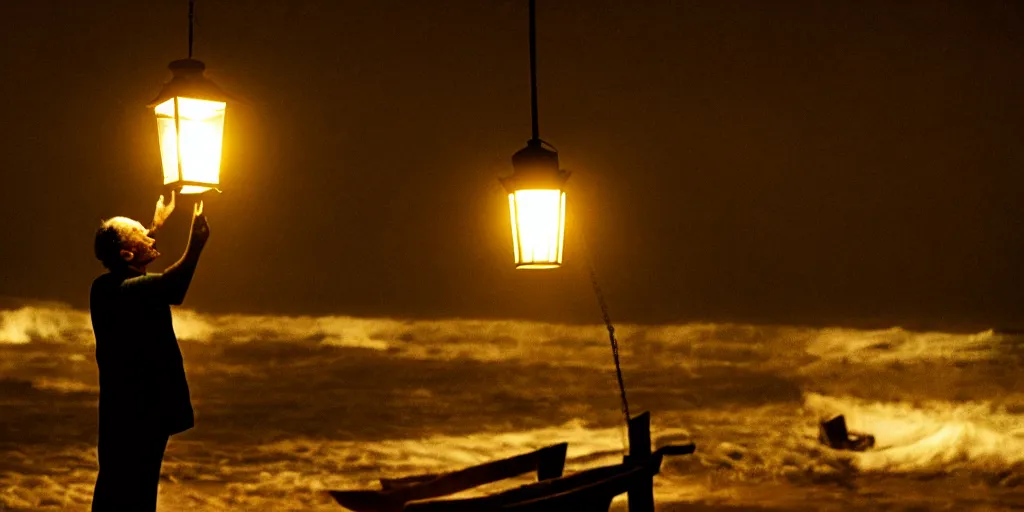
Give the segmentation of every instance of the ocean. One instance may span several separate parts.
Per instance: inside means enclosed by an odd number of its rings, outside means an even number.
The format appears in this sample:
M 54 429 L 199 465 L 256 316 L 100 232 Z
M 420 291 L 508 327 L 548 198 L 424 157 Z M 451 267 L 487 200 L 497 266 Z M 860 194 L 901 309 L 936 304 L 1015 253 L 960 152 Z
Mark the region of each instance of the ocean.
M 175 321 L 196 411 L 196 428 L 172 438 L 164 460 L 158 510 L 343 511 L 323 492 L 328 489 L 376 488 L 378 478 L 454 469 L 568 441 L 567 472 L 621 461 L 625 436 L 612 357 L 603 325 L 563 325 L 510 320 L 409 320 L 382 318 L 211 315 L 177 308 Z M 693 455 L 667 458 L 654 482 L 658 510 L 958 510 L 1024 510 L 1024 335 L 997 332 L 955 333 L 723 324 L 617 325 L 630 410 L 651 412 L 653 445 L 693 441 L 698 449 Z M 97 373 L 88 312 L 58 304 L 36 303 L 0 310 L 0 511 L 88 511 L 96 472 Z M 875 435 L 875 449 L 861 453 L 831 450 L 817 442 L 818 421 L 835 414 L 844 414 L 851 429 Z M 468 492 L 487 492 L 528 482 L 527 476 Z M 612 507 L 624 511 L 624 495 Z

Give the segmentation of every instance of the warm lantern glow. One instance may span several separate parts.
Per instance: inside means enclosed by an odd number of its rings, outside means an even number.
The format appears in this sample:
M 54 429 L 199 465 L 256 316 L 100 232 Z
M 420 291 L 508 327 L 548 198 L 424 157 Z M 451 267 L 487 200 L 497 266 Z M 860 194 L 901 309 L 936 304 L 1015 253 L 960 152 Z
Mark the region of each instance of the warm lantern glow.
M 221 160 L 224 121 L 226 106 L 225 102 L 175 96 L 159 104 L 154 108 L 157 118 L 165 185 L 182 183 L 181 194 L 201 193 L 218 186 Z
M 200 61 L 189 58 L 171 62 L 168 67 L 172 74 L 172 79 L 164 85 L 157 96 L 148 106 L 153 109 L 157 119 L 164 185 L 176 189 L 183 194 L 198 194 L 218 187 L 219 183 L 225 113 L 229 96 L 204 75 L 205 65 Z
M 558 189 L 526 189 L 513 191 L 509 195 L 510 219 L 511 223 L 516 269 L 542 269 L 559 267 L 562 262 L 566 197 L 565 193 Z
M 544 147 L 544 142 L 538 139 L 531 139 L 526 147 L 515 153 L 512 158 L 513 176 L 499 179 L 508 192 L 511 230 L 513 239 L 514 260 L 517 269 L 548 269 L 557 268 L 562 264 L 566 202 L 566 195 L 563 186 L 570 173 L 559 169 L 557 152 Z

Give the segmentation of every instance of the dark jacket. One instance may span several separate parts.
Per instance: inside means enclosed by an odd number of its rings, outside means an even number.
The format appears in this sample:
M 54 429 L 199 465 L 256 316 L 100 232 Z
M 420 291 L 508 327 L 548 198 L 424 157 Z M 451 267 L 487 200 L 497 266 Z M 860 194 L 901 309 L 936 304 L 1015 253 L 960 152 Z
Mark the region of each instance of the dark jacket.
M 90 301 L 91 318 L 96 340 L 96 358 L 99 369 L 100 390 L 99 421 L 101 434 L 122 431 L 176 434 L 194 426 L 194 417 L 181 354 L 173 328 L 170 305 L 175 302 L 175 294 L 160 274 L 141 274 L 130 271 L 114 271 L 96 278 L 91 288 Z

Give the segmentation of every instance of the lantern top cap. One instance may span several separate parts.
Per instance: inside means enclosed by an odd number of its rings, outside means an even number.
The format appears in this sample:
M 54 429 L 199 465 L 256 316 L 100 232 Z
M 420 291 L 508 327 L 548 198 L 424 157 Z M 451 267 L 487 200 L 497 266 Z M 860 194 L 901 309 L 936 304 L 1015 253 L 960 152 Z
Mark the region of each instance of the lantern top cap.
M 558 156 L 557 151 L 544 147 L 544 142 L 539 139 L 531 139 L 526 146 L 515 153 L 512 157 L 513 168 L 517 171 L 522 168 L 531 167 L 538 167 L 551 168 L 558 171 Z
M 525 148 L 519 150 L 512 156 L 513 172 L 512 176 L 500 180 L 510 193 L 516 190 L 537 188 L 544 189 L 550 189 L 561 188 L 569 176 L 569 172 L 559 169 L 558 155 L 557 151 L 544 147 L 544 142 L 539 139 L 531 139 Z
M 152 108 L 172 98 L 181 96 L 205 100 L 226 102 L 234 99 L 225 92 L 204 74 L 206 67 L 204 63 L 195 59 L 180 59 L 171 62 L 167 67 L 172 73 L 171 80 L 165 83 L 159 94 L 147 106 Z
M 201 72 L 205 71 L 206 67 L 204 63 L 196 59 L 187 58 L 189 59 L 181 59 L 173 61 L 168 65 L 168 69 L 172 71 L 176 76 L 180 73 L 186 73 L 196 71 Z

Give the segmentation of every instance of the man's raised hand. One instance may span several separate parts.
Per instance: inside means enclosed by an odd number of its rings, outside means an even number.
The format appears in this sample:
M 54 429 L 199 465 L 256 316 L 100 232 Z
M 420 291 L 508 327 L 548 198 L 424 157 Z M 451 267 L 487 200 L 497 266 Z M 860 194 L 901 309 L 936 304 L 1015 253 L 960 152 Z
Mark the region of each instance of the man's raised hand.
M 163 195 L 160 196 L 156 204 L 152 225 L 149 231 L 151 236 L 162 226 L 174 210 L 176 198 L 175 191 L 171 190 L 171 202 L 165 205 Z
M 191 233 L 191 241 L 204 245 L 209 236 L 209 227 L 207 219 L 203 211 L 203 202 L 200 201 L 194 205 Z

